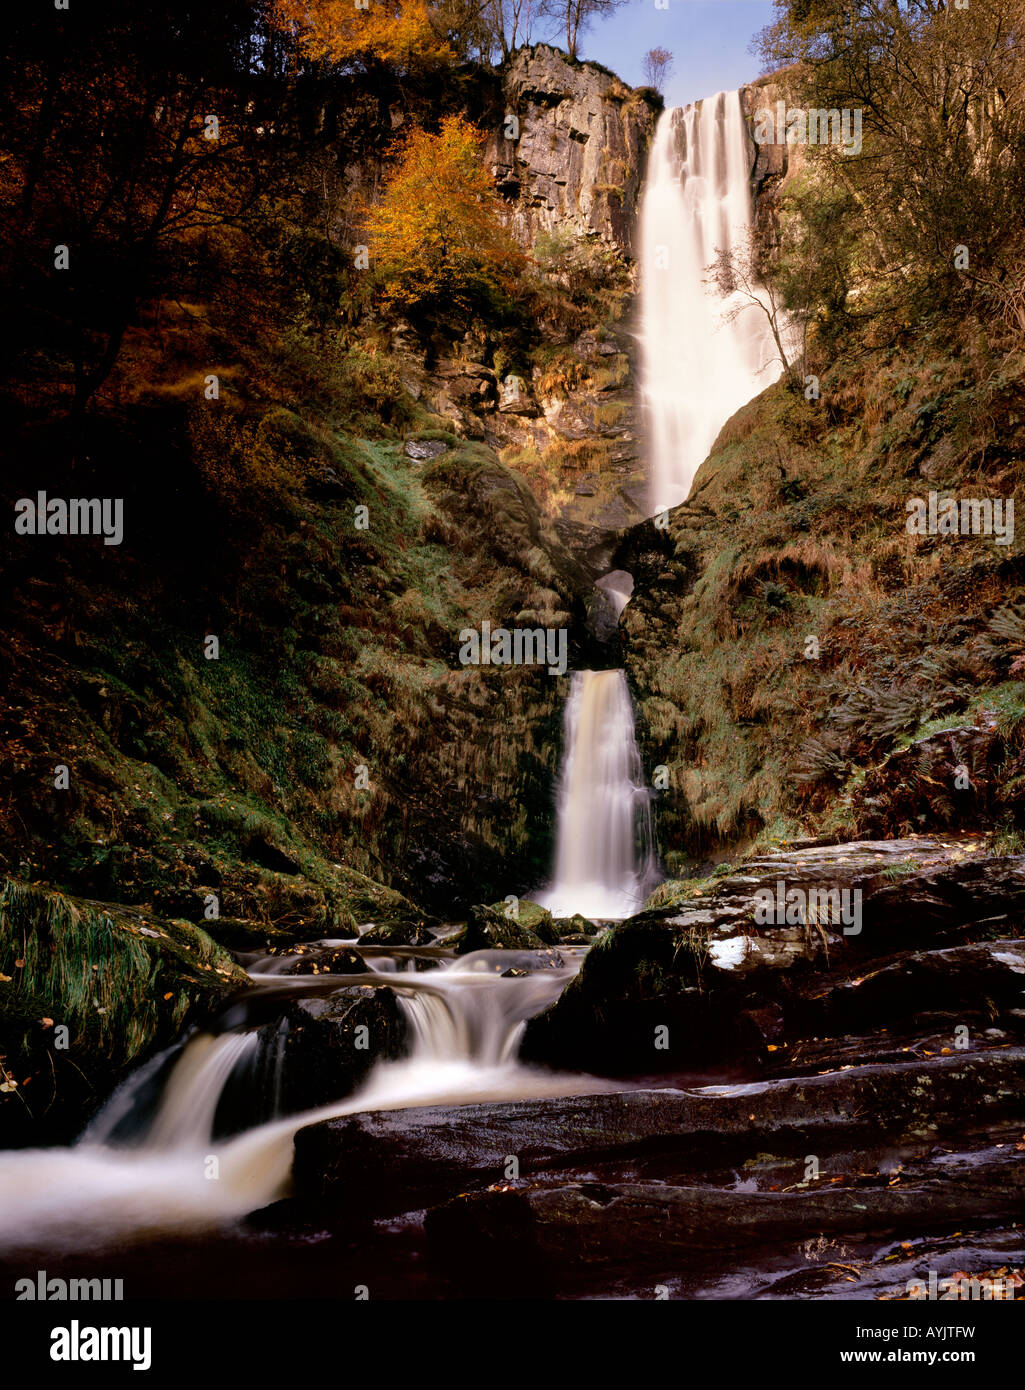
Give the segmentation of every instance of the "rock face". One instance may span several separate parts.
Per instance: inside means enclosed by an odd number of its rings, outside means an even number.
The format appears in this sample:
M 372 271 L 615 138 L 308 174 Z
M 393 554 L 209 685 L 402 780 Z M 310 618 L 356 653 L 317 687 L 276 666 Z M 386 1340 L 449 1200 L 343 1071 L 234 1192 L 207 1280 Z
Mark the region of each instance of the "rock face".
M 779 101 L 786 102 L 785 90 L 779 78 L 745 86 L 740 89 L 741 101 L 748 128 L 751 163 L 751 180 L 755 231 L 762 246 L 771 245 L 775 234 L 779 201 L 784 192 L 787 180 L 800 169 L 802 161 L 801 146 L 789 145 L 784 141 L 756 142 L 754 135 L 756 118 L 758 111 L 771 110 L 775 115 Z
M 503 85 L 508 114 L 518 121 L 519 139 L 504 139 L 500 131 L 488 146 L 487 159 L 499 188 L 510 204 L 512 230 L 524 246 L 532 247 L 540 233 L 569 228 L 581 235 L 592 234 L 630 258 L 634 253 L 637 212 L 648 147 L 662 103 L 650 89 L 634 91 L 596 64 L 572 62 L 563 53 L 544 44 L 517 52 L 506 71 Z
M 608 931 L 592 948 L 579 974 L 556 1003 L 528 1025 L 523 1055 L 558 1067 L 577 1066 L 612 1074 L 682 1070 L 713 1061 L 754 1062 L 770 1070 L 795 1063 L 824 1065 L 900 1055 L 902 1047 L 949 1052 L 996 1028 L 1003 1037 L 1020 1035 L 1025 1024 L 1025 857 L 977 858 L 978 841 L 920 840 L 852 844 L 767 855 L 705 885 L 663 885 L 652 898 L 652 909 Z
M 531 256 L 547 290 L 537 314 L 539 341 L 528 351 L 493 334 L 475 338 L 472 332 L 459 345 L 415 345 L 406 324 L 396 326 L 390 348 L 402 361 L 405 387 L 462 437 L 487 442 L 524 473 L 553 516 L 589 532 L 589 540 L 636 522 L 643 513 L 642 427 L 636 382 L 636 342 L 632 327 L 637 222 L 648 149 L 662 103 L 650 89 L 632 90 L 600 66 L 572 61 L 556 49 L 542 45 L 516 53 L 502 75 L 506 120 L 493 127 L 484 160 L 507 207 L 510 229 Z

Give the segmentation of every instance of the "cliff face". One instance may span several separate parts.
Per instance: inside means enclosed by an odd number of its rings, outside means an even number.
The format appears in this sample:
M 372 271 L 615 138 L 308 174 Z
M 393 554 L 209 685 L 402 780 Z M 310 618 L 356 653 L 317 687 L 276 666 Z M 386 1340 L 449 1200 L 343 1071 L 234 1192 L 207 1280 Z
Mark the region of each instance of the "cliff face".
M 754 138 L 755 120 L 758 112 L 767 108 L 775 111 L 778 102 L 787 100 L 785 88 L 778 75 L 740 89 L 741 101 L 748 128 L 754 225 L 761 244 L 767 248 L 773 243 L 777 229 L 778 208 L 788 182 L 801 168 L 802 148 L 784 143 L 757 143 Z
M 516 53 L 502 75 L 502 117 L 488 116 L 492 134 L 484 152 L 487 166 L 507 206 L 509 226 L 534 260 L 534 271 L 545 285 L 534 340 L 529 346 L 483 324 L 461 342 L 429 352 L 401 326 L 392 334 L 391 351 L 402 359 L 402 380 L 423 404 L 460 435 L 488 443 L 528 481 L 569 542 L 581 551 L 607 550 L 603 535 L 638 521 L 643 514 L 644 483 L 634 341 L 629 320 L 634 305 L 636 231 L 648 150 L 662 105 L 650 89 L 633 90 L 598 65 L 572 62 L 556 49 L 541 45 Z
M 542 44 L 513 56 L 503 82 L 508 115 L 515 116 L 519 126 L 518 139 L 504 139 L 504 130 L 495 134 L 486 154 L 499 189 L 510 202 L 512 228 L 522 244 L 531 248 L 541 233 L 569 229 L 579 235 L 595 235 L 628 258 L 634 254 L 636 220 L 647 151 L 660 109 L 659 99 L 648 90 L 634 91 L 598 65 L 571 62 L 559 51 Z

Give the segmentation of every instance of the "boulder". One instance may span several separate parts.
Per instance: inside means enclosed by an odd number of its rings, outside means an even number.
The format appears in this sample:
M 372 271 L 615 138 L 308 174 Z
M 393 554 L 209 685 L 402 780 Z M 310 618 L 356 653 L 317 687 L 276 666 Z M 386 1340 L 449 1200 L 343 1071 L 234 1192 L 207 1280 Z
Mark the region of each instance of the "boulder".
M 415 461 L 429 460 L 438 457 L 446 452 L 449 447 L 444 440 L 436 439 L 413 439 L 405 441 L 404 450 L 405 455 Z
M 535 910 L 535 914 L 527 914 L 534 925 L 527 925 L 522 918 L 506 917 L 503 911 L 486 905 L 478 905 L 471 910 L 466 930 L 457 947 L 457 955 L 464 955 L 473 951 L 497 949 L 529 951 L 559 944 L 559 934 L 554 928 L 550 914 L 530 903 Z
M 811 1038 L 854 1034 L 872 1056 L 871 1032 L 907 1026 L 926 1013 L 933 1032 L 951 1026 L 967 1024 L 974 1034 L 995 1024 L 1018 1036 L 1014 1012 L 1022 1004 L 1022 939 L 1025 935 L 1025 857 L 981 857 L 952 838 L 818 845 L 761 856 L 702 882 L 661 885 L 647 911 L 601 934 L 559 1001 L 529 1023 L 521 1052 L 528 1060 L 613 1074 L 648 1074 L 731 1060 L 769 1062 L 769 1050 L 793 1055 Z M 856 918 L 848 934 L 841 919 L 811 908 L 813 889 L 844 895 Z M 764 921 L 766 899 L 777 903 L 798 889 L 801 921 Z
M 423 921 L 412 920 L 371 926 L 368 930 L 361 933 L 359 940 L 360 946 L 431 946 L 435 944 L 435 935 Z

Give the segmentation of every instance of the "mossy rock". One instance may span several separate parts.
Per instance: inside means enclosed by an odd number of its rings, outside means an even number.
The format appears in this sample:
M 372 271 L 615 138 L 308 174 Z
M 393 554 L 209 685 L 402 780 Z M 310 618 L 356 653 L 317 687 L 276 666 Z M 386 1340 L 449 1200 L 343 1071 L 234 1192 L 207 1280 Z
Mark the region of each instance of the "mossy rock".
M 560 940 L 565 943 L 571 938 L 582 938 L 590 940 L 599 934 L 600 928 L 593 922 L 579 914 L 575 914 L 571 917 L 554 919 L 554 927 Z
M 204 930 L 187 922 L 159 918 L 141 909 L 71 898 L 43 887 L 8 878 L 0 886 L 0 1050 L 7 1075 L 17 1086 L 0 1096 L 0 1137 L 11 1143 L 29 1142 L 73 1130 L 125 1069 L 144 1054 L 171 1042 L 192 1019 L 207 1013 L 229 994 L 248 985 L 248 976 Z
M 531 904 L 539 912 L 533 927 L 525 926 L 522 916 L 518 919 L 504 916 L 504 912 L 486 905 L 478 905 L 471 909 L 467 927 L 459 942 L 456 955 L 464 955 L 474 951 L 499 949 L 514 950 L 538 950 L 558 943 L 558 936 L 549 913 Z
M 550 911 L 530 900 L 521 898 L 517 900 L 515 922 L 520 926 L 540 937 L 544 943 L 552 945 L 558 944 L 560 934 L 558 926 L 553 919 Z M 489 905 L 490 910 L 500 915 L 503 920 L 510 920 L 507 915 L 507 902 L 501 901 Z
M 248 950 L 281 944 L 293 940 L 295 935 L 293 931 L 281 929 L 270 923 L 231 917 L 219 917 L 208 922 L 209 933 L 222 945 L 232 950 Z
M 434 936 L 426 924 L 421 920 L 389 923 L 373 926 L 360 936 L 360 945 L 399 946 L 428 946 L 434 944 Z

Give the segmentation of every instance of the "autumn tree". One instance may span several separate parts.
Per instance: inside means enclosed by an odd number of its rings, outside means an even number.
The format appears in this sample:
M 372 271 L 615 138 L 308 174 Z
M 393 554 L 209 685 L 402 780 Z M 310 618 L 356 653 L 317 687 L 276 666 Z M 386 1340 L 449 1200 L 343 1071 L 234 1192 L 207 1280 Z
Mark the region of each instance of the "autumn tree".
M 192 237 L 241 218 L 256 198 L 260 115 L 245 89 L 254 12 L 249 0 L 185 0 L 170 13 L 165 6 L 140 8 L 131 0 L 106 0 L 94 7 L 73 6 L 66 11 L 26 6 L 0 32 L 0 102 L 8 114 L 0 139 L 0 235 L 8 249 L 0 279 L 6 317 L 19 325 L 7 338 L 4 351 L 32 360 L 36 335 L 47 343 L 47 387 L 68 372 L 72 379 L 71 412 L 77 419 L 110 374 L 140 302 L 154 291 L 171 252 Z
M 457 115 L 444 118 L 436 135 L 420 128 L 411 129 L 396 146 L 380 202 L 368 211 L 367 232 L 372 264 L 384 286 L 387 299 L 402 311 L 421 317 L 438 316 L 463 320 L 510 294 L 527 261 L 502 220 L 502 206 L 482 161 L 483 134 Z
M 482 17 L 503 60 L 511 56 L 518 46 L 529 43 L 532 15 L 531 0 L 484 0 L 482 7 Z
M 423 0 L 365 0 L 365 4 L 357 4 L 352 0 L 273 0 L 271 15 L 277 27 L 288 35 L 307 59 L 339 67 L 384 65 L 405 70 L 450 61 L 456 56 L 445 33 L 446 19 L 444 10 Z
M 665 81 L 673 69 L 673 54 L 668 50 L 659 46 L 648 51 L 642 61 L 642 70 L 647 84 L 662 93 Z

